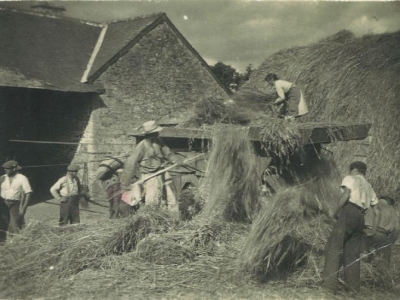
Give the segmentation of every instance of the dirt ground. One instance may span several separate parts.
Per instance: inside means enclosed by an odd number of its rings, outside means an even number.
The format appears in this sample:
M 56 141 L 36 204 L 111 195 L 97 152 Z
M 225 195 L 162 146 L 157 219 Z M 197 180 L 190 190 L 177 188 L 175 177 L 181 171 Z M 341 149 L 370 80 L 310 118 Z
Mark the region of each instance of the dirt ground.
M 256 282 L 237 273 L 233 263 L 238 253 L 228 247 L 221 252 L 230 254 L 199 257 L 186 265 L 157 265 L 134 258 L 131 252 L 109 258 L 111 267 L 107 269 L 87 269 L 67 278 L 54 280 L 49 270 L 49 279 L 48 291 L 39 291 L 33 286 L 27 286 L 28 294 L 24 297 L 14 298 L 0 291 L 0 299 L 116 299 L 329 299 L 397 299 L 400 292 L 400 287 L 395 285 L 392 291 L 384 291 L 380 289 L 363 286 L 360 294 L 354 297 L 341 290 L 334 296 L 317 287 L 296 286 L 292 283 L 276 279 L 263 284 Z M 26 215 L 26 223 L 40 221 L 53 226 L 57 226 L 59 207 L 56 202 L 38 204 L 29 208 Z M 81 210 L 81 224 L 88 224 L 101 221 L 108 222 L 108 213 L 107 202 L 99 205 L 90 204 L 88 208 Z M 400 246 L 399 241 L 393 250 L 393 264 L 399 265 L 400 259 Z M 242 243 L 243 239 L 235 242 Z

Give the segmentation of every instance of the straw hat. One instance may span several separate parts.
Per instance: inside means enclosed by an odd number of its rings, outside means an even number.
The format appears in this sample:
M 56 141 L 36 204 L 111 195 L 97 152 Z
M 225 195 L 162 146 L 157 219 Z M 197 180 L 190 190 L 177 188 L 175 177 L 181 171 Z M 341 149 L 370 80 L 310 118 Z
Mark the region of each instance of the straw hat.
M 156 122 L 157 121 L 148 121 L 144 123 L 143 122 L 142 129 L 142 134 L 149 134 L 161 131 L 163 128 L 158 126 Z

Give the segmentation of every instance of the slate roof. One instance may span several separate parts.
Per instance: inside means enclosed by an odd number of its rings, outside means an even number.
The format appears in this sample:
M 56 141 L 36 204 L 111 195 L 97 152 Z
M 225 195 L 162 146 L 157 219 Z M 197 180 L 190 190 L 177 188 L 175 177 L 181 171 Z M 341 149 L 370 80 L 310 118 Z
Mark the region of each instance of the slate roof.
M 196 57 L 201 61 L 203 65 L 226 92 L 231 93 L 215 76 L 205 61 L 180 33 L 164 13 L 151 16 L 113 22 L 106 24 L 96 24 L 70 18 L 40 15 L 36 13 L 11 10 L 0 8 L 0 86 L 13 86 L 33 88 L 41 88 L 65 91 L 88 92 L 100 92 L 97 88 L 90 84 L 94 82 L 105 70 L 122 56 L 144 36 L 162 22 L 166 22 Z
M 114 22 L 107 24 L 107 28 L 105 36 L 101 46 L 100 50 L 97 55 L 94 63 L 89 74 L 89 78 L 91 76 L 108 62 L 119 52 L 128 45 L 136 38 L 136 39 L 140 38 L 140 34 L 143 30 L 145 28 L 151 24 L 163 14 L 159 14 L 154 16 Z
M 77 20 L 49 17 L 1 9 L 0 14 L 0 67 L 10 73 L 20 74 L 20 78 L 24 78 L 41 83 L 43 87 L 56 90 L 88 92 L 94 90 L 90 85 L 79 83 L 102 28 L 98 26 L 89 25 Z M 0 85 L 10 86 L 5 77 L 0 76 Z M 19 82 L 19 86 L 24 85 L 23 81 Z M 29 87 L 29 80 L 25 83 Z

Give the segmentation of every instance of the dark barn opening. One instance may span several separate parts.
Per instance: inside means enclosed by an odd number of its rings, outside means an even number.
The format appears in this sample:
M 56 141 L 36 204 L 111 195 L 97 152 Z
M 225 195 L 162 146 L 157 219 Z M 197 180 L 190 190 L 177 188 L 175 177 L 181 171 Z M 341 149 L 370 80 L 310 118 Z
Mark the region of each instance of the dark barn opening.
M 2 165 L 6 160 L 16 159 L 22 167 L 21 173 L 27 176 L 34 192 L 32 203 L 33 204 L 52 198 L 49 190 L 52 184 L 66 172 L 66 166 L 72 161 L 93 110 L 104 105 L 96 93 L 87 93 L 65 92 L 37 89 L 6 87 L 0 87 L 0 161 Z

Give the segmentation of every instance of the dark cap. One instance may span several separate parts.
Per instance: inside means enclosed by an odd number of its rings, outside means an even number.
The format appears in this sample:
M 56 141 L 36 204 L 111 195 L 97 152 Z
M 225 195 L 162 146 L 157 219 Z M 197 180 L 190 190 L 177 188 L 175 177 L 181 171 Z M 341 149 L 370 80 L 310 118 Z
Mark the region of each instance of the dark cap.
M 381 199 L 386 200 L 386 201 L 388 204 L 393 206 L 395 204 L 395 200 L 391 197 L 387 195 L 382 195 L 378 198 Z
M 80 168 L 80 166 L 76 164 L 72 164 L 68 166 L 67 169 L 69 171 L 73 172 L 77 172 Z
M 367 165 L 364 162 L 360 161 L 356 161 L 350 164 L 350 171 L 354 169 L 356 169 L 361 172 L 365 173 L 367 169 Z
M 9 160 L 11 161 L 8 161 L 1 166 L 5 169 L 11 169 L 17 167 L 18 169 L 19 165 L 18 167 L 18 162 L 13 160 Z

